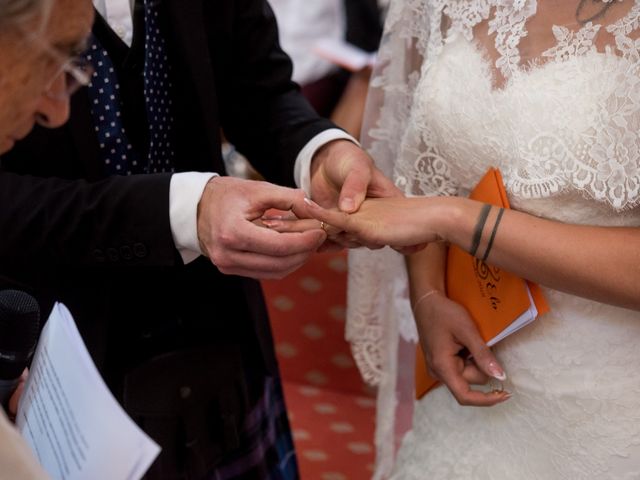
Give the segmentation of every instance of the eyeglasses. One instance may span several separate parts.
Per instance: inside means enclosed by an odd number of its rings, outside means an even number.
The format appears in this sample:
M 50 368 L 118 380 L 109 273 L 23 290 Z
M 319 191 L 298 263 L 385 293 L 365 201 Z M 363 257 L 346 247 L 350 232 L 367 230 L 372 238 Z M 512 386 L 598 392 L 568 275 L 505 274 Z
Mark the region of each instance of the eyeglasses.
M 60 66 L 47 85 L 44 92 L 49 98 L 60 100 L 66 100 L 81 87 L 88 86 L 91 80 L 94 70 L 93 66 L 81 55 L 76 55 L 70 56 L 55 48 L 31 32 L 24 32 L 25 36 L 32 42 L 37 45 Z M 54 91 L 54 84 L 59 80 L 61 75 L 64 75 L 64 89 L 61 91 Z
M 87 86 L 91 81 L 91 77 L 93 74 L 93 66 L 83 57 L 76 56 L 62 61 L 62 65 L 53 77 L 51 81 L 45 90 L 47 96 L 55 99 L 64 100 L 68 98 L 81 88 Z M 60 77 L 60 75 L 64 75 L 64 90 L 61 92 L 57 91 L 53 92 L 53 85 Z M 49 48 L 50 53 L 59 59 L 64 55 L 50 47 Z
M 65 99 L 70 97 L 79 89 L 85 86 L 89 86 L 94 70 L 92 66 L 84 57 L 75 56 L 64 61 L 61 67 L 56 73 L 46 89 L 46 95 L 55 99 Z M 52 91 L 54 83 L 59 79 L 60 75 L 64 75 L 64 81 L 65 83 L 63 92 L 56 92 Z M 62 54 L 51 48 L 50 50 L 58 57 L 62 57 Z

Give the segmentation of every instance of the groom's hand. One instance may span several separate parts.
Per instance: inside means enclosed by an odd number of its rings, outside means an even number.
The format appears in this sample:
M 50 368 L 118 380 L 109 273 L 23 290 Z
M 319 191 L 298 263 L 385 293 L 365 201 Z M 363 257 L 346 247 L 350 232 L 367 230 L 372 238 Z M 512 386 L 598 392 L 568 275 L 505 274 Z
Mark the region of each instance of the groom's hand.
M 318 227 L 301 232 L 289 232 L 281 233 L 261 226 L 260 220 L 268 209 L 276 209 L 295 212 L 303 209 L 302 204 L 304 196 L 302 191 L 278 186 L 264 182 L 244 180 L 228 177 L 213 177 L 206 186 L 198 206 L 197 227 L 201 250 L 218 268 L 223 273 L 258 278 L 282 278 L 300 267 L 308 258 L 326 240 L 326 233 Z
M 323 146 L 315 153 L 311 165 L 311 197 L 319 204 L 327 208 L 337 208 L 346 213 L 352 213 L 358 210 L 366 197 L 393 197 L 402 196 L 401 192 L 396 188 L 392 181 L 385 177 L 380 170 L 376 168 L 370 156 L 354 143 L 347 140 L 335 140 Z M 345 247 L 360 246 L 347 235 L 333 235 L 332 242 Z
M 329 208 L 334 206 L 347 213 L 352 213 L 358 210 L 366 197 L 386 197 L 403 196 L 391 180 L 387 178 L 375 166 L 370 156 L 355 144 L 347 140 L 335 140 L 323 146 L 315 153 L 311 165 L 311 196 L 320 205 Z

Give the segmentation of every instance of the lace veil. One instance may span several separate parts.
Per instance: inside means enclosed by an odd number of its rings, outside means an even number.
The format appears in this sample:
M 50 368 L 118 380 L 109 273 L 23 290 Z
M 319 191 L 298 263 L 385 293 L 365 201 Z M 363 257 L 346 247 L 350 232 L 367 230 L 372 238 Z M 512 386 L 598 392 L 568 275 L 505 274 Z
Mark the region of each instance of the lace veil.
M 539 200 L 571 192 L 614 212 L 624 213 L 640 204 L 639 138 L 640 86 L 640 41 L 636 33 L 640 22 L 640 0 L 391 0 L 378 60 L 371 82 L 362 139 L 380 169 L 408 195 L 465 195 L 487 166 L 471 162 L 464 170 L 449 159 L 478 156 L 491 158 L 503 170 L 509 194 L 526 209 L 526 199 Z M 355 250 L 349 256 L 348 318 L 346 334 L 363 377 L 368 383 L 378 386 L 378 410 L 376 439 L 377 461 L 374 478 L 385 478 L 390 471 L 399 442 L 410 426 L 413 401 L 413 367 L 417 334 L 409 303 L 404 258 L 390 249 L 374 252 Z M 542 76 L 541 89 L 547 76 L 567 75 L 567 82 L 602 75 L 593 85 L 594 95 L 605 100 L 599 103 L 574 99 L 585 125 L 578 131 L 569 131 L 563 126 L 574 122 L 560 106 L 549 118 L 523 109 L 521 126 L 505 125 L 505 129 L 528 128 L 533 132 L 530 140 L 517 145 L 501 145 L 502 139 L 483 134 L 481 125 L 477 125 L 476 141 L 457 138 L 456 129 L 465 124 L 462 113 L 458 123 L 444 101 L 445 114 L 453 121 L 443 125 L 430 120 L 430 112 L 443 106 L 432 100 L 442 95 L 434 82 L 441 57 L 459 41 L 481 52 L 485 76 L 456 80 L 464 83 L 490 82 L 492 90 L 505 90 L 535 74 Z M 488 103 L 485 122 L 500 122 L 510 115 Z M 510 109 L 520 109 L 517 95 L 509 104 Z M 578 59 L 593 56 L 593 61 L 582 63 Z M 555 105 L 541 105 L 549 113 Z M 600 71 L 583 75 L 586 68 Z

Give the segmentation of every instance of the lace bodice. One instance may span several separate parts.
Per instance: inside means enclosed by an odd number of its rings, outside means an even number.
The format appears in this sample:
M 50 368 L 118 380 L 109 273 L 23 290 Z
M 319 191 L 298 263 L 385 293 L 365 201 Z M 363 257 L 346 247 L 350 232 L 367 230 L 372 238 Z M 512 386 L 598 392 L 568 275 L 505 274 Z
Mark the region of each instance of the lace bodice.
M 640 18 L 640 3 L 636 5 L 614 23 L 605 27 L 589 22 L 573 31 L 567 26 L 548 24 L 549 32 L 527 32 L 527 20 L 535 15 L 538 2 L 480 2 L 441 2 L 441 11 L 450 24 L 445 37 L 429 36 L 426 50 L 434 53 L 421 65 L 419 80 L 412 93 L 406 133 L 400 142 L 401 153 L 394 170 L 395 181 L 411 195 L 451 194 L 471 186 L 490 164 L 502 168 L 510 195 L 525 199 L 539 199 L 578 191 L 587 198 L 608 204 L 616 211 L 631 209 L 640 202 L 639 133 L 640 122 L 639 55 L 640 40 L 634 39 Z M 488 37 L 483 42 L 475 39 L 472 32 L 489 19 L 486 23 Z M 520 54 L 519 45 L 527 35 L 527 55 Z M 495 37 L 493 44 L 487 43 L 491 36 Z M 496 16 L 488 15 L 493 7 Z
M 559 62 L 551 62 L 513 75 L 502 89 L 493 89 L 486 60 L 476 46 L 459 37 L 446 45 L 439 60 L 417 85 L 413 114 L 406 136 L 416 138 L 418 143 L 433 145 L 414 160 L 408 155 L 395 165 L 395 181 L 412 194 L 465 194 L 492 164 L 502 170 L 509 196 L 515 209 L 574 223 L 623 224 L 638 215 L 626 215 L 640 202 L 640 93 L 639 76 L 628 76 L 629 61 L 616 55 L 591 52 Z M 540 200 L 553 198 L 554 206 L 560 201 L 574 205 L 569 209 L 549 211 Z M 442 176 L 436 180 L 427 172 L 441 168 Z M 638 100 L 625 93 L 637 90 Z M 409 143 L 403 147 L 413 150 Z M 440 164 L 434 168 L 429 163 Z
M 604 225 L 640 225 L 640 0 L 594 2 L 547 0 L 400 0 L 391 2 L 377 70 L 373 77 L 363 141 L 380 167 L 409 195 L 465 195 L 490 165 L 501 168 L 512 208 L 565 222 Z M 408 303 L 407 284 L 402 258 L 390 250 L 377 253 L 359 252 L 351 253 L 347 336 L 363 375 L 369 382 L 380 385 L 378 428 L 379 461 L 377 475 L 382 477 L 392 464 L 394 431 L 398 430 L 390 411 L 407 408 L 397 400 L 410 387 L 411 375 L 398 382 L 398 357 L 409 354 L 417 337 Z

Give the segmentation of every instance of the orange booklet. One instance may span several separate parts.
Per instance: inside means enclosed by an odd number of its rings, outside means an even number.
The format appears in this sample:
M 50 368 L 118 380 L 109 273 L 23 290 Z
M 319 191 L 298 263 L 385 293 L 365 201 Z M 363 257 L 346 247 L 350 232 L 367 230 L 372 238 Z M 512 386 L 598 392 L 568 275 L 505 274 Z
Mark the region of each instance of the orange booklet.
M 550 310 L 539 287 L 510 273 L 488 264 L 455 246 L 449 246 L 446 269 L 446 287 L 448 297 L 464 306 L 476 323 L 481 334 L 490 347 L 531 322 Z M 492 167 L 471 193 L 469 198 L 509 209 L 509 204 L 500 172 Z M 439 382 L 428 374 L 422 349 L 419 345 L 416 357 L 416 397 L 421 398 Z

